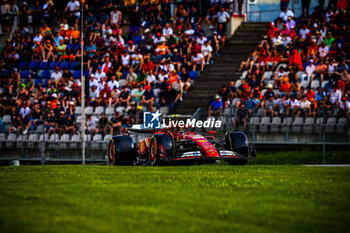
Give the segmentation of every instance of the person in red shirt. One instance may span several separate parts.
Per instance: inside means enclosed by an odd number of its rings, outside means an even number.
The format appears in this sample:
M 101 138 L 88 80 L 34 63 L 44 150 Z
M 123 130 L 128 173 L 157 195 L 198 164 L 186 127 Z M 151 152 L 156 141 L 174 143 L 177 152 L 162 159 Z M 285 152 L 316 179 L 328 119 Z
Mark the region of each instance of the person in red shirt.
M 344 11 L 349 8 L 349 5 L 348 0 L 338 0 L 337 4 L 337 8 L 340 10 Z
M 310 102 L 313 102 L 315 99 L 315 92 L 310 88 L 312 87 L 308 87 L 307 90 L 306 94 L 305 94 L 307 98 Z
M 107 103 L 110 107 L 111 106 L 111 102 L 112 100 L 111 95 L 111 91 L 109 87 L 107 82 L 105 82 L 104 87 L 100 93 L 100 100 L 99 104 L 102 105 L 107 105 Z
M 144 64 L 142 65 L 142 69 L 145 73 L 149 73 L 149 71 L 154 71 L 154 67 L 155 67 L 152 61 L 147 57 L 146 56 Z

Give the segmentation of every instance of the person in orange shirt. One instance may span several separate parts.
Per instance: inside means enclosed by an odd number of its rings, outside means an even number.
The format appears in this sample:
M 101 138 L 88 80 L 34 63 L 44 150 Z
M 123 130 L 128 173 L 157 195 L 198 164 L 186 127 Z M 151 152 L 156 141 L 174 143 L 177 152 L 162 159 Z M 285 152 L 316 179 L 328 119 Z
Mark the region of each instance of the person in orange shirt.
M 74 40 L 78 40 L 80 37 L 80 31 L 77 24 L 76 23 L 74 28 L 72 28 L 71 35 Z
M 280 90 L 281 92 L 288 93 L 290 92 L 291 85 L 289 81 L 289 78 L 287 77 L 283 77 L 285 78 L 281 79 Z
M 173 70 L 170 75 L 168 80 L 173 86 L 173 83 L 177 81 L 178 77 L 177 71 L 175 70 Z
M 164 55 L 168 53 L 169 51 L 169 50 L 168 46 L 167 46 L 165 41 L 164 40 L 161 44 L 156 47 L 156 49 L 159 53 L 160 55 Z

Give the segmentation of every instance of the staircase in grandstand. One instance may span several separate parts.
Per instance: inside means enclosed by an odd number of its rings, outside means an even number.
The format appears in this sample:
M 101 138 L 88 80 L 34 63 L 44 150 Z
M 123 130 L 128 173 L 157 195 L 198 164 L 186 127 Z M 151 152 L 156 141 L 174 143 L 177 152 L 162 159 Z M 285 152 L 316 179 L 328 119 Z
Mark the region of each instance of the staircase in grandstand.
M 180 107 L 177 109 L 177 113 L 182 114 L 193 114 L 198 107 L 207 107 L 210 101 L 213 100 L 214 96 L 220 89 L 221 85 L 229 85 L 229 82 L 238 80 L 241 75 L 238 71 L 239 66 L 242 61 L 247 59 L 252 49 L 254 49 L 258 43 L 266 33 L 268 28 L 268 23 L 243 23 L 229 40 L 227 40 L 224 48 L 220 52 L 220 56 L 215 57 L 215 62 L 206 69 L 199 78 L 195 80 L 195 84 L 191 90 L 188 93 Z

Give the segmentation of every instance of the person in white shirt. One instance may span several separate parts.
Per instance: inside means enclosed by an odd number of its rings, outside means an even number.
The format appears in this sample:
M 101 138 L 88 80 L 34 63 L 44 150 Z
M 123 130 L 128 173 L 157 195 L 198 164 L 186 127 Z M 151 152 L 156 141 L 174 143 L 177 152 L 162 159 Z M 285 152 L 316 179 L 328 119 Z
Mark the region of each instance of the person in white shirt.
M 122 12 L 117 9 L 113 9 L 115 10 L 111 12 L 110 15 L 111 24 L 113 25 L 118 24 L 120 27 L 122 20 Z
M 72 0 L 68 2 L 66 7 L 65 11 L 72 11 L 70 12 L 77 11 L 73 13 L 75 14 L 74 15 L 79 18 L 80 17 L 80 13 L 79 8 L 80 10 L 80 4 L 78 0 Z
M 37 43 L 35 42 L 37 42 L 41 43 L 43 39 L 42 34 L 41 36 L 40 32 L 37 32 L 34 38 L 33 37 L 33 42 Z
M 306 117 L 309 115 L 310 108 L 311 102 L 307 99 L 306 95 L 303 95 L 301 100 L 299 104 L 300 108 L 296 115 L 296 117 L 299 117 L 300 115 L 301 114 Z
M 294 13 L 290 10 L 287 9 L 289 8 L 286 8 L 281 12 L 279 17 L 285 22 L 287 21 L 288 17 L 294 17 Z
M 199 37 L 196 39 L 197 43 L 201 46 L 203 46 L 207 40 L 206 36 L 205 38 L 204 35 L 201 33 Z
M 167 41 L 166 40 L 165 37 L 162 36 L 160 32 L 157 32 L 156 36 L 153 38 L 153 43 L 157 45 L 162 43 L 163 42 Z
M 188 29 L 184 32 L 185 34 L 190 36 L 194 34 L 195 32 L 193 29 L 191 24 L 188 24 Z
M 102 71 L 102 67 L 100 66 L 99 66 L 96 73 L 95 72 L 95 77 L 99 83 L 101 79 L 101 78 L 105 78 L 106 76 L 106 74 Z
M 113 91 L 114 87 L 115 87 L 119 88 L 119 84 L 115 77 L 116 76 L 111 76 L 111 80 L 109 82 L 108 80 L 108 85 L 111 91 L 112 89 Z
M 48 82 L 49 87 L 50 86 L 54 83 L 57 84 L 57 82 L 62 78 L 62 74 L 63 73 L 59 72 L 59 67 L 56 67 L 55 70 L 56 71 L 51 74 L 51 78 Z
M 318 51 L 319 52 L 319 56 L 323 58 L 324 57 L 328 55 L 329 50 L 328 45 L 327 47 L 324 41 L 323 42 L 322 40 L 321 45 Z
M 205 70 L 204 69 L 204 65 L 205 63 L 203 54 L 199 53 L 198 53 L 194 55 L 193 54 L 192 58 L 194 62 L 193 69 L 195 71 L 197 67 L 197 65 L 201 65 L 201 71 Z
M 95 76 L 96 75 L 92 74 L 91 73 L 89 82 L 90 92 L 92 90 L 92 86 L 94 86 L 98 87 L 98 82 L 95 78 Z
M 162 31 L 162 35 L 167 38 L 169 38 L 172 34 L 173 36 L 173 29 L 169 27 L 169 23 L 166 23 L 165 26 Z
M 166 70 L 161 69 L 159 74 L 158 75 L 158 82 L 161 83 L 168 79 L 168 74 L 164 71 Z
M 336 85 L 333 85 L 333 89 L 329 92 L 329 101 L 333 104 L 342 102 L 341 101 L 342 94 L 341 91 L 339 89 L 338 90 Z
M 121 61 L 123 68 L 128 69 L 130 64 L 130 59 L 131 59 L 130 55 L 129 55 L 127 50 L 125 50 L 125 52 L 121 57 Z
M 210 44 L 210 42 L 208 39 L 202 47 L 202 53 L 204 57 L 205 61 L 205 64 L 209 64 L 209 63 L 211 59 L 213 49 L 212 48 Z
M 143 61 L 143 54 L 142 56 L 141 51 L 140 49 L 136 49 L 136 53 L 132 54 L 131 57 L 131 65 L 132 65 L 134 70 L 137 70 L 142 67 Z
M 28 102 L 24 101 L 22 102 L 22 106 L 19 112 L 20 115 L 23 120 L 27 115 L 28 115 L 32 112 L 31 111 L 29 107 L 28 108 L 27 103 Z
M 302 39 L 305 39 L 307 34 L 311 31 L 307 28 L 307 24 L 304 24 L 302 29 L 299 31 L 299 35 L 300 35 Z
M 289 106 L 287 110 L 287 115 L 289 115 L 290 111 L 292 111 L 292 115 L 294 115 L 299 109 L 299 100 L 295 98 L 295 95 L 291 95 L 291 99 L 289 103 Z
M 152 88 L 156 82 L 156 79 L 153 73 L 154 72 L 150 70 L 147 76 L 147 81 L 151 86 Z
M 305 70 L 306 74 L 306 76 L 309 83 L 312 78 L 312 81 L 315 74 L 316 68 L 314 64 L 312 63 L 315 62 L 311 59 L 310 58 L 309 64 L 306 68 Z
M 226 11 L 225 10 L 224 6 L 223 8 L 222 6 L 220 10 L 217 14 L 218 23 L 221 24 L 225 24 L 229 21 L 230 17 L 229 13 Z
M 291 29 L 296 27 L 296 22 L 292 19 L 293 18 L 289 16 L 287 19 L 287 20 L 286 24 L 288 29 L 291 30 Z

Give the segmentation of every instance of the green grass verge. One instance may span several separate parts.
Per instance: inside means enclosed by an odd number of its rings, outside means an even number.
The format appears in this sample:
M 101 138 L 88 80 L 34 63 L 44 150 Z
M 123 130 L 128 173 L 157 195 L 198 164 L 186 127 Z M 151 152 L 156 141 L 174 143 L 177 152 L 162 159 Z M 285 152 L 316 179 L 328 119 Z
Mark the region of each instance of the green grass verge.
M 124 167 L 102 166 L 38 166 L 0 167 L 0 232 L 155 232 L 317 232 L 350 232 L 350 205 L 349 201 L 350 187 L 350 168 L 336 168 L 293 166 L 265 166 L 261 165 L 247 166 L 214 165 L 165 167 Z
M 275 164 L 273 165 L 303 164 L 323 164 L 323 154 L 321 150 L 313 150 L 309 149 L 297 150 L 275 150 L 271 151 L 271 150 L 262 149 L 258 151 L 258 155 L 256 160 L 249 161 L 249 164 L 263 164 L 270 165 Z M 326 164 L 350 164 L 350 154 L 349 150 L 335 150 L 326 152 Z

